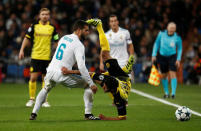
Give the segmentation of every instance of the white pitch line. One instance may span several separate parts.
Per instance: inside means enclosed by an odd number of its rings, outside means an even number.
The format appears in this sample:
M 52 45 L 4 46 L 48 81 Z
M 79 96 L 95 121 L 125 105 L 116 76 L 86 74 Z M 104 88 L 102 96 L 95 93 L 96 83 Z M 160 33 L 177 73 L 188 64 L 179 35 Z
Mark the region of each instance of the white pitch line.
M 175 104 L 170 102 L 156 97 L 148 94 L 135 89 L 131 89 L 131 92 L 135 93 L 142 96 L 146 97 L 150 99 L 153 99 L 154 100 L 165 104 L 168 105 L 175 107 L 177 107 L 177 108 L 181 106 L 182 105 Z M 195 111 L 191 110 L 192 115 L 193 114 L 201 117 L 201 114 Z

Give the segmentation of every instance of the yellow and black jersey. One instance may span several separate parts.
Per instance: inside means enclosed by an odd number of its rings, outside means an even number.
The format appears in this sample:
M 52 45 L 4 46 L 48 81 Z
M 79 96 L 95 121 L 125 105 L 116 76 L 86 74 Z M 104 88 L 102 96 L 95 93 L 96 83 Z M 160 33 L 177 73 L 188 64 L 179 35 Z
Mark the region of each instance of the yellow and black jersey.
M 59 37 L 58 33 L 56 32 L 56 28 L 48 22 L 46 25 L 41 24 L 41 22 L 39 21 L 37 21 L 29 27 L 26 33 L 25 37 L 29 39 L 32 43 L 33 44 L 31 56 L 32 59 L 43 60 L 50 60 L 51 54 L 51 44 L 52 40 L 54 41 L 58 41 Z
M 114 103 L 115 104 L 117 108 L 119 118 L 120 117 L 125 117 L 126 115 L 126 104 L 128 100 L 128 96 L 131 89 L 131 81 L 127 73 L 124 72 L 118 64 L 117 60 L 115 59 L 110 59 L 105 62 L 108 72 L 102 74 L 100 73 L 94 73 L 92 76 L 93 80 L 96 80 L 101 82 L 100 86 L 104 86 L 104 83 L 107 87 L 107 92 L 109 92 L 111 93 L 113 97 Z

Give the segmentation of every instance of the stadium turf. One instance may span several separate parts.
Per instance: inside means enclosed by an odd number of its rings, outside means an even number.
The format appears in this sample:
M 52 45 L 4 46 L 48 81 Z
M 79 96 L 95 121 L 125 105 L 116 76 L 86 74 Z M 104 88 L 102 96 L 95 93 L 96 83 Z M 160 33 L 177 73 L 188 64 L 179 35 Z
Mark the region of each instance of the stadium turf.
M 176 108 L 158 102 L 135 94 L 131 93 L 129 97 L 129 105 L 127 110 L 128 114 L 128 119 L 124 121 L 88 121 L 84 120 L 83 92 L 84 90 L 79 88 L 71 89 L 65 88 L 59 85 L 51 91 L 48 98 L 52 108 L 41 108 L 36 121 L 32 121 L 28 120 L 31 112 L 32 108 L 25 107 L 28 97 L 28 89 L 27 84 L 0 84 L 0 131 L 8 131 L 12 130 L 17 131 L 34 131 L 38 130 L 47 131 L 55 131 L 59 130 L 64 131 L 111 131 L 176 131 L 201 131 L 201 117 L 196 116 L 192 114 L 191 120 L 186 122 L 181 122 L 176 120 L 174 115 Z M 177 89 L 176 100 L 169 99 L 167 100 L 180 105 L 185 105 L 191 109 L 201 113 L 201 88 L 197 85 L 190 85 L 188 86 L 180 85 Z M 94 105 L 93 112 L 95 116 L 101 113 L 107 116 L 117 116 L 116 108 L 111 105 L 111 101 L 110 97 L 106 94 L 105 95 L 100 88 L 94 98 Z M 163 96 L 162 87 L 154 87 L 147 84 L 135 84 L 133 87 L 138 90 L 142 91 L 161 98 Z M 38 92 L 40 88 L 38 84 Z

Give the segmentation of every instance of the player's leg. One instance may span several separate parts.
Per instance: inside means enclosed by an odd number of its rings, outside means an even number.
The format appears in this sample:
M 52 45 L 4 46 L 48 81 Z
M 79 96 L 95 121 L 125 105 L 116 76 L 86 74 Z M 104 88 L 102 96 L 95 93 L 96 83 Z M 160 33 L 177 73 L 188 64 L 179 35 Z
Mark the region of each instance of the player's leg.
M 175 97 L 177 85 L 177 81 L 176 72 L 177 68 L 176 70 L 176 63 L 175 65 L 176 61 L 176 55 L 172 55 L 174 56 L 170 56 L 169 61 L 169 70 L 171 71 L 169 71 L 171 83 L 171 87 L 172 91 L 171 95 L 173 96 L 171 96 L 174 100 Z
M 48 66 L 50 61 L 44 61 L 40 64 L 43 64 L 41 65 L 42 79 L 42 87 L 43 89 L 45 85 L 44 78 L 46 73 L 46 69 Z M 48 101 L 48 96 L 47 96 L 45 101 L 42 105 L 42 107 L 50 107 L 50 105 Z
M 36 81 L 38 77 L 38 72 L 32 72 L 30 73 L 29 88 L 29 94 L 30 98 L 28 102 L 26 104 L 27 107 L 32 107 L 35 101 L 36 89 Z
M 165 95 L 164 93 L 164 98 L 169 98 L 168 82 L 168 72 L 169 68 L 168 67 L 167 58 L 160 55 L 159 55 L 157 59 L 157 61 L 160 65 L 160 69 L 162 74 L 161 75 L 161 79 L 164 91 Z
M 33 110 L 30 117 L 30 120 L 35 120 L 37 116 L 37 114 L 41 106 L 45 101 L 48 93 L 55 85 L 56 83 L 48 78 L 48 77 L 49 76 L 45 77 L 45 84 L 44 88 L 42 88 L 37 97 L 36 100 Z
M 61 83 L 66 86 L 69 87 L 73 88 L 75 87 L 84 88 L 84 93 L 83 97 L 85 109 L 85 119 L 88 120 L 99 120 L 99 118 L 94 116 L 93 116 L 92 112 L 93 102 L 93 94 L 92 90 L 88 87 L 87 83 L 80 77 L 82 76 L 76 75 L 67 75 L 69 76 L 65 76 L 61 81 L 62 81 Z
M 38 73 L 40 69 L 39 69 L 40 67 L 38 66 L 39 62 L 38 60 L 32 59 L 31 58 L 30 73 L 29 88 L 29 93 L 30 99 L 26 104 L 27 107 L 32 107 L 35 101 L 36 89 L 37 84 L 36 82 L 38 77 Z

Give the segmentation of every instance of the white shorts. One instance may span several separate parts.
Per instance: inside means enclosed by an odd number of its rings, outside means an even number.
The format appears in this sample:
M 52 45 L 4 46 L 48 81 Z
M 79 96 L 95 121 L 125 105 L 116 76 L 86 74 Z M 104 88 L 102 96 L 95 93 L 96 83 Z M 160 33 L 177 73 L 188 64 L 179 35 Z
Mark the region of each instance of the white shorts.
M 44 77 L 45 85 L 45 89 L 49 90 L 54 87 L 57 83 L 59 83 L 67 87 L 72 88 L 78 87 L 79 88 L 85 88 L 87 87 L 87 83 L 83 80 L 81 76 L 73 74 L 69 75 L 64 75 L 60 72 L 56 71 L 48 71 L 46 74 L 45 79 Z

